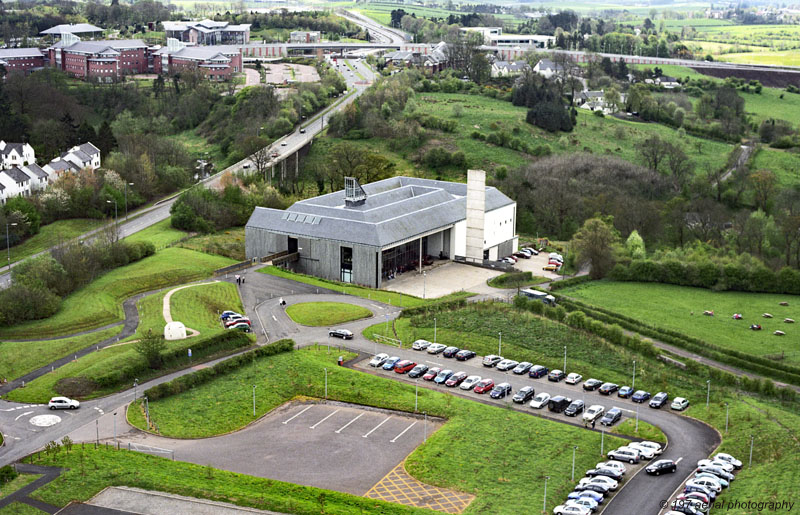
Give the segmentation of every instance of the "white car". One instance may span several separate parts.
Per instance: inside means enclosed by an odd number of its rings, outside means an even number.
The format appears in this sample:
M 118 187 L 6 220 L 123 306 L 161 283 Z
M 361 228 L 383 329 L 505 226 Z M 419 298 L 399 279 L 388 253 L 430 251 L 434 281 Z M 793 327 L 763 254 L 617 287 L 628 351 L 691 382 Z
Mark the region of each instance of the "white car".
M 697 465 L 698 467 L 709 466 L 715 466 L 720 468 L 727 472 L 732 473 L 734 469 L 734 465 L 721 460 L 712 460 L 704 459 L 698 461 Z
M 568 384 L 576 384 L 582 381 L 582 375 L 575 373 L 569 373 L 565 381 Z
M 513 360 L 509 359 L 505 359 L 501 361 L 496 365 L 497 370 L 503 371 L 507 371 L 512 369 L 516 367 L 520 362 Z
M 682 411 L 686 409 L 689 405 L 689 401 L 682 397 L 676 397 L 673 401 L 670 406 L 672 410 Z
M 476 375 L 470 375 L 461 383 L 460 388 L 463 390 L 471 390 L 476 384 L 480 382 L 482 378 Z
M 618 487 L 618 482 L 610 477 L 600 475 L 595 477 L 584 477 L 579 481 L 579 485 L 594 484 L 601 484 L 607 486 L 611 490 L 616 490 Z
M 645 459 L 650 460 L 655 456 L 655 452 L 651 449 L 643 447 L 635 446 L 633 443 L 626 446 L 621 447 L 620 449 L 627 449 L 638 453 L 640 458 L 641 459 Z
M 625 466 L 621 461 L 610 460 L 605 462 L 601 462 L 596 465 L 596 468 L 610 468 L 615 470 L 624 475 L 627 470 Z
M 428 348 L 431 344 L 432 343 L 426 340 L 420 339 L 413 342 L 412 347 L 413 350 L 424 350 Z
M 591 510 L 585 507 L 577 505 L 571 504 L 558 505 L 554 510 L 554 515 L 591 515 Z
M 605 410 L 603 406 L 599 405 L 592 405 L 587 409 L 583 415 L 583 419 L 590 422 L 597 419 L 602 416 Z
M 378 367 L 382 366 L 389 357 L 389 355 L 385 353 L 380 353 L 376 355 L 370 360 L 369 365 L 373 367 Z
M 731 455 L 726 453 L 719 453 L 713 457 L 713 461 L 720 461 L 728 463 L 734 466 L 735 469 L 742 469 L 742 462 Z
M 438 343 L 434 343 L 430 345 L 429 345 L 426 351 L 430 354 L 438 354 L 442 352 L 447 346 L 443 344 Z
M 649 441 L 643 441 L 639 442 L 635 442 L 628 445 L 635 447 L 647 448 L 653 451 L 656 455 L 660 455 L 663 451 L 661 445 L 655 442 Z
M 597 509 L 598 503 L 594 499 L 587 497 L 580 497 L 577 499 L 570 499 L 564 504 L 569 505 L 581 506 L 587 508 L 592 512 Z
M 547 406 L 551 398 L 550 394 L 544 392 L 535 396 L 533 400 L 530 402 L 529 406 L 535 409 L 539 409 L 543 408 Z
M 612 459 L 620 461 L 626 461 L 632 464 L 640 462 L 640 456 L 638 452 L 633 449 L 623 448 L 618 449 L 608 453 L 607 456 Z
M 707 477 L 694 477 L 689 481 L 693 484 L 697 484 L 703 486 L 711 491 L 718 493 L 722 491 L 722 486 L 719 482 L 714 480 Z
M 50 399 L 48 405 L 50 410 L 61 409 L 76 409 L 80 407 L 80 401 L 70 399 L 66 397 L 54 397 Z

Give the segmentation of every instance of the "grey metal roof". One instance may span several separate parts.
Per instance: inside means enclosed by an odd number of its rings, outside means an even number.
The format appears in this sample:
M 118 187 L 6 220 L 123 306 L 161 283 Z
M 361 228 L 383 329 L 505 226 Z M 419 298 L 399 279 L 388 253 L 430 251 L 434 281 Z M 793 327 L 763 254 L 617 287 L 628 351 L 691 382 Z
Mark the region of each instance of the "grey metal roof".
M 10 169 L 0 172 L 5 174 L 12 178 L 15 182 L 19 183 L 23 183 L 29 181 L 30 177 L 24 172 L 18 168 L 15 167 Z
M 71 151 L 66 155 L 70 154 L 76 157 L 82 163 L 86 163 L 91 161 L 91 157 L 79 149 Z
M 466 218 L 466 184 L 407 177 L 394 177 L 361 186 L 367 194 L 367 200 L 362 206 L 346 207 L 343 190 L 297 202 L 285 211 L 268 208 L 256 207 L 246 226 L 284 234 L 340 241 L 380 247 L 386 247 L 454 224 Z M 486 187 L 486 211 L 491 211 L 515 202 L 493 187 Z
M 60 159 L 55 159 L 50 162 L 46 165 L 53 169 L 55 171 L 73 170 L 77 170 L 76 166 L 72 163 L 63 159 L 59 158 Z
M 33 163 L 25 166 L 24 169 L 33 173 L 40 178 L 46 178 L 50 175 L 45 171 L 37 164 Z
M 41 50 L 37 48 L 8 48 L 4 49 L 0 49 L 0 59 L 13 58 L 36 57 L 43 57 Z
M 147 46 L 143 41 L 136 39 L 131 40 L 113 40 L 81 41 L 76 42 L 70 45 L 60 41 L 52 45 L 53 48 L 63 48 L 72 51 L 91 53 L 99 53 L 109 48 L 116 51 L 135 48 L 147 48 Z
M 92 32 L 102 32 L 103 29 L 87 23 L 80 23 L 76 24 L 63 24 L 52 27 L 41 32 L 41 34 L 85 33 Z
M 21 157 L 23 155 L 23 151 L 24 143 L 6 143 L 6 146 L 0 151 L 0 155 L 5 156 L 9 155 L 12 150 L 16 150 Z
M 171 51 L 167 47 L 163 47 L 156 52 L 155 55 L 169 54 L 175 57 L 197 60 L 208 60 L 221 56 L 226 58 L 231 55 L 235 55 L 240 53 L 240 47 L 233 45 L 215 45 L 213 46 L 208 46 L 186 47 Z
M 78 146 L 78 149 L 90 156 L 100 154 L 100 150 L 90 142 L 86 142 Z

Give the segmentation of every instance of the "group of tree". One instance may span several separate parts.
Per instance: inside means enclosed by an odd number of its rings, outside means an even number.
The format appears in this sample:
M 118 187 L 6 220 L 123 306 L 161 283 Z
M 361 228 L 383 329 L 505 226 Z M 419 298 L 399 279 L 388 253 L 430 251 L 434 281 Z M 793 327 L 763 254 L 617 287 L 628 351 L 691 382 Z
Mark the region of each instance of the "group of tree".
M 523 106 L 528 108 L 526 121 L 550 132 L 564 131 L 568 132 L 573 129 L 576 114 L 574 109 L 570 109 L 564 100 L 563 89 L 572 82 L 570 79 L 560 80 L 549 79 L 535 72 L 531 68 L 525 70 L 515 84 L 512 94 L 512 103 L 517 106 Z
M 358 25 L 329 11 L 290 11 L 286 8 L 264 13 L 251 11 L 238 14 L 229 12 L 211 17 L 216 21 L 226 21 L 236 24 L 250 24 L 251 32 L 259 32 L 263 30 L 281 29 L 279 33 L 284 34 L 288 31 L 304 30 L 309 31 L 322 31 L 328 39 L 335 39 L 342 37 L 360 39 L 366 39 L 366 32 Z

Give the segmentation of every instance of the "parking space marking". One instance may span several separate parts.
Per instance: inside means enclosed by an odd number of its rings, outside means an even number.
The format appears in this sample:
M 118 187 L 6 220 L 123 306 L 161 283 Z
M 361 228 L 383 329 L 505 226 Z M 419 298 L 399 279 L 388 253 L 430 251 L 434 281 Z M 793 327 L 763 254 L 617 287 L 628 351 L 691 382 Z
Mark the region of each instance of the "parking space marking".
M 365 438 L 366 438 L 372 433 L 379 428 L 385 423 L 392 418 L 390 417 L 392 416 L 388 417 L 363 436 Z
M 314 405 L 310 405 L 302 410 L 298 413 L 286 420 L 287 421 L 285 421 L 281 423 L 285 425 L 287 424 L 292 420 L 296 418 L 301 415 L 312 407 Z
M 30 411 L 23 413 L 17 416 L 14 420 L 17 421 L 21 418 L 25 416 L 29 415 L 33 413 L 33 411 Z
M 680 463 L 680 461 L 684 458 L 682 457 L 681 457 L 676 460 L 676 464 Z
M 273 320 L 277 322 L 277 319 L 275 315 L 272 315 Z
M 362 412 L 338 430 L 335 431 L 335 433 L 339 434 L 350 425 L 364 415 L 364 412 Z
M 417 421 L 415 421 L 405 429 L 393 439 L 389 441 L 392 443 L 396 442 L 399 438 L 409 430 L 415 425 L 416 425 Z
M 453 490 L 440 488 L 425 484 L 413 478 L 404 470 L 404 462 L 399 464 L 365 494 L 365 497 L 421 508 L 425 508 L 447 513 L 462 513 L 474 499 L 473 495 Z
M 329 418 L 331 417 L 340 411 L 341 410 L 337 409 L 336 410 L 325 417 L 317 423 L 312 426 L 310 426 L 310 429 L 314 429 Z

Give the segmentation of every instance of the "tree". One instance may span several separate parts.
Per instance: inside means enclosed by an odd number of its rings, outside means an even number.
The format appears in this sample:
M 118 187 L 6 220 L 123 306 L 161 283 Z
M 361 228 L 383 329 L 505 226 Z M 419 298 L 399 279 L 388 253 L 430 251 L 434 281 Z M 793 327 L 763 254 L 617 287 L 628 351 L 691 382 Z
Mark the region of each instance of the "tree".
M 687 183 L 693 174 L 694 170 L 694 163 L 679 146 L 667 143 L 667 165 L 671 173 L 673 184 L 676 191 L 680 191 Z
M 777 184 L 777 177 L 772 171 L 763 169 L 752 173 L 748 176 L 748 181 L 753 189 L 754 193 L 754 200 L 757 208 L 767 212 L 769 211 L 769 203 L 776 190 Z
M 153 369 L 159 369 L 163 364 L 163 358 L 161 353 L 166 347 L 166 341 L 162 336 L 153 334 L 150 328 L 146 335 L 134 344 L 135 350 L 148 362 L 148 366 Z
M 634 259 L 644 259 L 646 256 L 646 250 L 644 242 L 637 230 L 633 230 L 630 234 L 625 243 L 625 247 L 630 256 Z
M 658 135 L 654 135 L 645 140 L 640 150 L 640 155 L 646 166 L 653 171 L 658 171 L 661 164 L 667 157 L 669 153 L 671 145 L 666 141 L 661 139 Z
M 575 249 L 578 266 L 591 265 L 590 276 L 595 279 L 603 278 L 611 269 L 615 263 L 615 254 L 620 238 L 618 233 L 613 226 L 611 217 L 587 219 L 571 240 L 570 248 Z

